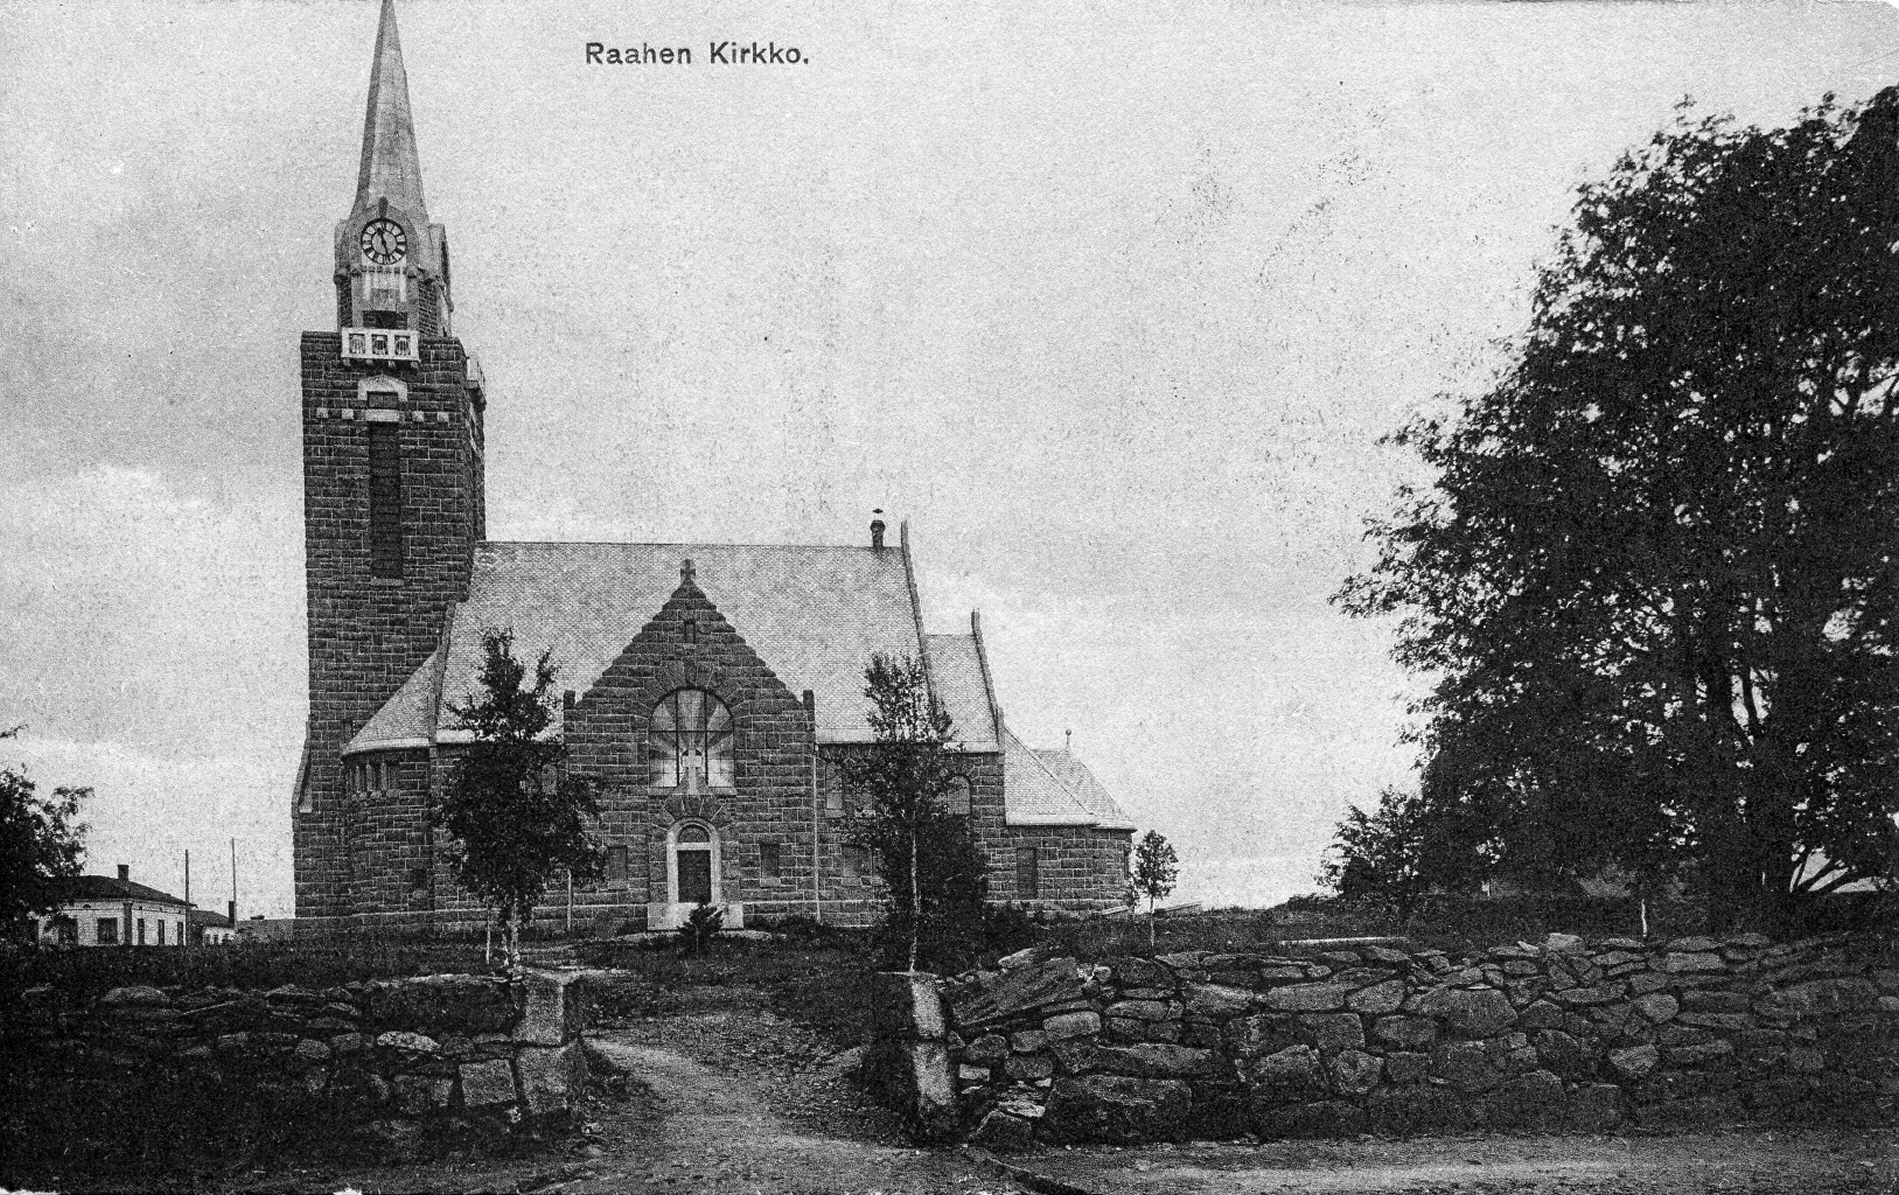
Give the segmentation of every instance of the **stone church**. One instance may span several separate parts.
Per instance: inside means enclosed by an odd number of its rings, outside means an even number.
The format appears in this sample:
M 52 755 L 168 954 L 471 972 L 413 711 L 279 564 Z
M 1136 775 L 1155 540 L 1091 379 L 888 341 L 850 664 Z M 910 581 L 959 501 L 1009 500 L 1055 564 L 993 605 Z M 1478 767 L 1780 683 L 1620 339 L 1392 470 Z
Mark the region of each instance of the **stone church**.
M 538 917 L 593 929 L 672 928 L 699 902 L 723 906 L 728 927 L 797 915 L 862 925 L 880 906 L 872 861 L 850 843 L 851 803 L 838 779 L 837 756 L 871 740 L 862 677 L 873 652 L 919 659 L 953 719 L 958 774 L 951 809 L 968 817 L 989 858 L 991 900 L 1082 913 L 1119 903 L 1132 827 L 1109 794 L 1070 751 L 1030 749 L 1010 731 L 996 699 L 978 617 L 946 634 L 924 630 L 907 527 L 890 543 L 880 520 L 858 546 L 496 542 L 486 538 L 483 417 L 489 397 L 475 359 L 454 335 L 450 241 L 427 210 L 392 0 L 384 0 L 374 54 L 355 203 L 335 230 L 336 330 L 301 335 L 310 723 L 294 787 L 295 912 L 313 928 L 472 923 L 482 918 L 445 866 L 430 812 L 469 736 L 447 709 L 477 689 L 484 628 L 510 628 L 523 656 L 551 649 L 564 693 L 555 719 L 573 768 L 600 779 L 608 869 L 604 882 L 550 894 Z

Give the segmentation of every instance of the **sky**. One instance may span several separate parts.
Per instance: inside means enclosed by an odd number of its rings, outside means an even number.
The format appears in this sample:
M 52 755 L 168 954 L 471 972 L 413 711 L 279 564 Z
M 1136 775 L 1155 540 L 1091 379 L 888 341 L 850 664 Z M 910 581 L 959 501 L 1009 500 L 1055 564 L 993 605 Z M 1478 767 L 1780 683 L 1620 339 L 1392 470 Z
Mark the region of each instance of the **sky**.
M 1052 0 L 939 6 L 400 0 L 399 17 L 430 215 L 447 226 L 455 260 L 455 329 L 487 373 L 489 533 L 493 539 L 860 543 L 874 507 L 909 522 L 927 625 L 949 632 L 980 608 L 1001 705 L 1028 742 L 1073 746 L 1139 824 L 1172 838 L 1182 858 L 1179 899 L 1260 906 L 1312 888 L 1320 856 L 1345 808 L 1414 777 L 1405 710 L 1426 684 L 1389 663 L 1390 626 L 1347 618 L 1327 599 L 1372 557 L 1362 529 L 1419 467 L 1380 436 L 1486 387 L 1527 325 L 1530 288 L 1580 185 L 1667 124 L 1681 99 L 1752 123 L 1783 123 L 1830 90 L 1852 103 L 1899 79 L 1899 22 L 1888 5 L 1080 3 Z M 377 4 L 374 0 L 0 5 L 0 723 L 26 726 L 0 753 L 42 785 L 91 784 L 88 867 L 182 893 L 187 849 L 195 900 L 228 900 L 234 837 L 242 913 L 290 914 L 290 790 L 306 711 L 297 346 L 300 331 L 334 327 L 331 232 L 352 202 Z M 693 47 L 692 67 L 588 66 L 588 43 Z M 799 47 L 797 66 L 713 65 L 708 43 L 730 39 Z

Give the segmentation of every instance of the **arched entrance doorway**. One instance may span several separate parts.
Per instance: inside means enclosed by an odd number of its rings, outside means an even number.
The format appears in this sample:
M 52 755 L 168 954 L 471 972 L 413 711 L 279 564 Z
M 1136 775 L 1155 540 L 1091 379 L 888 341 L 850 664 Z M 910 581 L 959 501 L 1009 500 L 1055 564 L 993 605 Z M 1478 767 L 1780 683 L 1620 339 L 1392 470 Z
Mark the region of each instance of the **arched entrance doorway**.
M 716 903 L 713 834 L 707 826 L 689 823 L 679 827 L 675 833 L 673 847 L 673 890 L 671 897 L 673 903 L 692 905 Z

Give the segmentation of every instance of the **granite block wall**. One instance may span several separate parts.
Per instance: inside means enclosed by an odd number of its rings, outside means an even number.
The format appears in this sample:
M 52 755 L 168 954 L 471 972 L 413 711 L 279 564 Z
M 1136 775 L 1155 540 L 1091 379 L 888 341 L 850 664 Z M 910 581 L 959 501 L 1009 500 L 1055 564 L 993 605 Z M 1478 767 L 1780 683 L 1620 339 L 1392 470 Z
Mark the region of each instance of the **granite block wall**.
M 915 1124 L 954 1122 L 976 1138 L 1005 1148 L 1045 1142 L 1104 1142 L 1516 1130 L 1594 1132 L 1746 1120 L 1891 1124 L 1899 1107 L 1899 948 L 1891 938 L 1838 936 L 1777 944 L 1758 936 L 1593 942 L 1555 934 L 1545 943 L 1505 945 L 1465 957 L 1373 944 L 1262 955 L 1189 952 L 1155 958 L 1012 958 L 1005 969 L 965 974 L 936 984 L 941 1013 L 881 1015 L 879 1025 L 940 1023 L 941 1076 L 893 1090 L 954 1090 L 954 1109 L 903 1107 Z M 883 1042 L 873 1049 L 931 1066 L 920 1045 Z
M 578 979 L 572 974 L 530 973 L 517 985 L 492 977 L 450 975 L 354 983 L 319 990 L 288 986 L 272 990 L 116 988 L 97 1000 L 72 1005 L 51 987 L 30 988 L 16 1005 L 0 1012 L 0 1034 L 8 1059 L 5 1081 L 12 1115 L 5 1131 L 7 1151 L 17 1159 L 138 1160 L 152 1173 L 201 1151 L 215 1157 L 267 1147 L 408 1161 L 454 1147 L 501 1144 L 564 1121 L 586 1089 Z

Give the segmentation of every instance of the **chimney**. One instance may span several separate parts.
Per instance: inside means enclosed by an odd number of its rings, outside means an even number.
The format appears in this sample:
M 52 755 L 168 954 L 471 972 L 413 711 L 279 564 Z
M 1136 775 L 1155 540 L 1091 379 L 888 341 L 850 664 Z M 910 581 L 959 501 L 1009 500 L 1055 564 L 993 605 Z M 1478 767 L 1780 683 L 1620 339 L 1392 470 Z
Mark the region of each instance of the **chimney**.
M 129 865 L 123 864 L 119 864 L 117 869 L 118 871 L 118 879 L 121 881 L 129 881 Z
M 230 925 L 234 930 L 236 923 L 236 901 L 232 900 L 227 903 L 227 918 Z
M 881 517 L 874 517 L 870 524 L 871 546 L 874 550 L 881 550 L 885 547 L 884 540 L 885 524 Z M 872 511 L 874 516 L 881 516 L 883 511 L 879 508 Z

